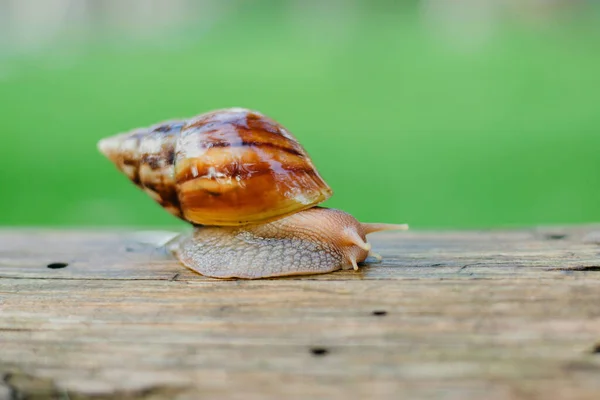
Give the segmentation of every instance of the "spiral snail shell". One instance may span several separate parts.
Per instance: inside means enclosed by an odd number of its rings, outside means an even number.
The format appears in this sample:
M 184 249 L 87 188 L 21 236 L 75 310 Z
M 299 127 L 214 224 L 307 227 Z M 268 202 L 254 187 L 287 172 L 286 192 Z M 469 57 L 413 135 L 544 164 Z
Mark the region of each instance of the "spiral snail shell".
M 230 108 L 206 113 L 187 119 L 169 121 L 102 139 L 98 144 L 99 150 L 109 159 L 134 183 L 172 214 L 195 225 L 192 235 L 182 235 L 170 245 L 171 250 L 184 265 L 204 275 L 221 278 L 255 278 L 328 272 L 344 268 L 354 268 L 369 255 L 370 247 L 365 237 L 368 233 L 389 229 L 407 229 L 406 225 L 378 224 L 362 224 L 347 213 L 317 206 L 332 196 L 332 190 L 319 174 L 307 153 L 292 134 L 277 122 L 256 111 L 240 108 Z

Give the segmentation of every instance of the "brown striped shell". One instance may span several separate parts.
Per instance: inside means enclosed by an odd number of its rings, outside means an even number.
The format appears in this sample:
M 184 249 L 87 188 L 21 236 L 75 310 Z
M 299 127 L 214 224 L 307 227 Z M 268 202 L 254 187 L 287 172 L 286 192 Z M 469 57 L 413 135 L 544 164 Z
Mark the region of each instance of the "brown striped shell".
M 232 108 L 205 113 L 190 119 L 166 122 L 103 139 L 99 143 L 99 150 L 134 182 L 171 213 L 185 220 L 198 225 L 231 226 L 268 222 L 314 206 L 328 199 L 332 194 L 331 189 L 320 176 L 305 150 L 285 128 L 273 120 L 255 111 L 239 108 Z

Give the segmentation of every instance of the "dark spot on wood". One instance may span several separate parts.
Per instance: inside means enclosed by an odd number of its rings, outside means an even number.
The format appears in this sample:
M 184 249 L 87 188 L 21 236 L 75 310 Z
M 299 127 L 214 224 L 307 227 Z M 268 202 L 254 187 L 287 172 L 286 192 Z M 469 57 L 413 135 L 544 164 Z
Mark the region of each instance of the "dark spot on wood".
M 431 267 L 436 267 L 444 265 L 441 263 L 434 263 L 436 264 L 432 264 Z
M 54 263 L 52 263 L 47 265 L 47 268 L 52 269 L 60 269 L 64 268 L 68 266 L 68 263 L 58 262 Z
M 548 234 L 544 236 L 546 240 L 561 240 L 567 238 L 567 235 L 565 234 Z
M 457 273 L 459 273 L 463 271 L 467 268 L 474 266 L 481 265 L 486 265 L 483 263 L 475 263 L 471 264 L 467 264 L 463 266 L 458 269 Z
M 591 353 L 594 354 L 600 354 L 600 342 L 597 342 L 592 348 Z
M 311 348 L 310 351 L 312 354 L 312 355 L 320 357 L 323 356 L 327 355 L 329 352 L 329 350 L 325 348 L 319 347 L 314 347 L 316 348 Z
M 170 281 L 174 281 L 178 279 L 176 278 L 178 278 L 180 274 L 178 273 L 176 273 L 171 279 L 170 277 Z
M 561 270 L 579 271 L 582 272 L 588 272 L 588 271 L 592 272 L 596 272 L 600 271 L 600 266 L 575 266 L 577 267 L 566 268 Z
M 214 196 L 216 197 L 221 196 L 222 193 L 218 192 L 211 191 L 204 189 L 205 193 L 210 194 L 208 195 Z
M 135 250 L 134 248 L 130 247 L 126 247 L 125 250 L 127 252 L 134 252 Z
M 383 310 L 376 310 L 372 312 L 372 315 L 377 316 L 385 316 L 387 315 L 387 311 Z

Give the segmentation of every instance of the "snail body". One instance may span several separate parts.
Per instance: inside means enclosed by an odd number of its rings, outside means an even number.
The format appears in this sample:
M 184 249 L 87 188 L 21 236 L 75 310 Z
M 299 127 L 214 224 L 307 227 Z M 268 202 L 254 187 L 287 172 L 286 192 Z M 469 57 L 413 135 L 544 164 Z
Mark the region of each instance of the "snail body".
M 363 262 L 371 252 L 371 247 L 366 240 L 366 235 L 372 232 L 389 229 L 403 229 L 404 226 L 380 224 L 362 224 L 349 214 L 339 210 L 314 207 L 269 223 L 238 227 L 205 227 L 197 230 L 190 236 L 182 237 L 174 243 L 173 250 L 175 254 L 183 264 L 204 275 L 221 278 L 240 278 L 251 279 L 280 276 L 325 273 L 341 269 L 358 269 L 358 263 Z
M 186 266 L 204 275 L 221 278 L 257 278 L 330 272 L 338 269 L 355 268 L 369 256 L 370 246 L 365 239 L 368 233 L 389 229 L 406 229 L 406 225 L 376 224 L 362 224 L 346 212 L 317 207 L 332 195 L 332 190 L 318 173 L 308 154 L 291 133 L 275 121 L 255 111 L 241 108 L 232 108 L 205 113 L 189 119 L 169 121 L 106 138 L 98 143 L 99 150 L 117 166 L 128 178 L 173 215 L 194 225 L 193 233 L 176 239 L 170 247 L 174 255 Z

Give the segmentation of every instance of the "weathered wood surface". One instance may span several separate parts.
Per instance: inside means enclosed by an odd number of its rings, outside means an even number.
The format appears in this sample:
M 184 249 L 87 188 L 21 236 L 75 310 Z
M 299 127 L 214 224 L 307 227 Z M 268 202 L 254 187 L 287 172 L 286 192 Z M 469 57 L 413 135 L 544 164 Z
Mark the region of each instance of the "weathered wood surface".
M 186 270 L 157 248 L 141 242 L 136 232 L 107 232 L 18 230 L 0 230 L 0 399 L 43 398 L 69 399 L 106 398 L 154 399 L 230 398 L 235 399 L 319 399 L 382 398 L 483 399 L 600 399 L 600 226 L 480 232 L 409 232 L 372 235 L 373 248 L 384 256 L 384 262 L 363 267 L 360 272 L 346 271 L 325 275 L 250 281 L 208 279 Z M 50 263 L 69 263 L 65 268 L 49 269 Z

